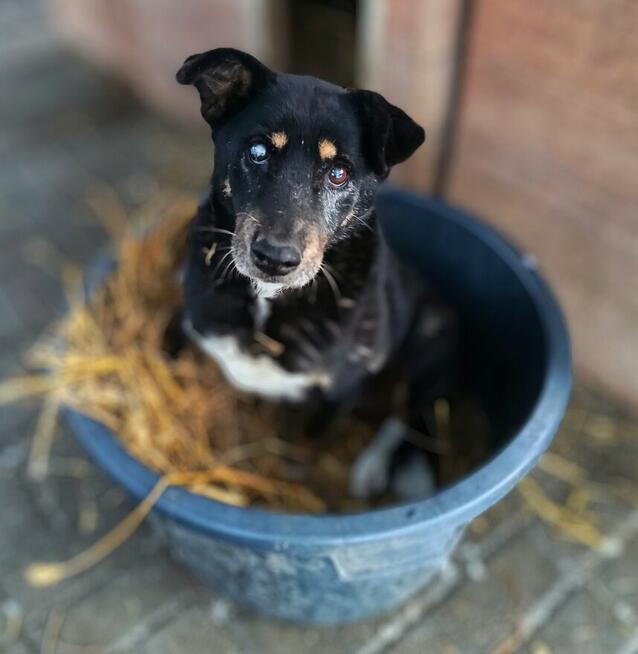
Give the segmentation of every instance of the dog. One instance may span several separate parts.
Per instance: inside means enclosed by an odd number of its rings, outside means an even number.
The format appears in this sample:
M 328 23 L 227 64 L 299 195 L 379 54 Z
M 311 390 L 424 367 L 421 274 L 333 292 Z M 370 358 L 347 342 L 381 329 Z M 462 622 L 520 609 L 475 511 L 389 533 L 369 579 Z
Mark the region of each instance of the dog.
M 404 496 L 430 493 L 432 480 L 425 461 L 409 445 L 405 430 L 425 430 L 423 410 L 448 387 L 455 347 L 453 313 L 435 297 L 421 277 L 401 262 L 389 247 L 375 215 L 375 194 L 393 166 L 407 159 L 425 140 L 425 131 L 403 111 L 375 92 L 342 88 L 313 77 L 274 73 L 251 55 L 234 49 L 221 48 L 188 57 L 176 75 L 179 83 L 194 86 L 199 94 L 202 116 L 211 128 L 214 145 L 214 167 L 210 185 L 191 225 L 183 278 L 184 303 L 183 330 L 199 347 L 215 359 L 229 382 L 240 390 L 290 406 L 308 408 L 307 431 L 324 433 L 336 418 L 382 391 L 394 402 L 371 447 L 360 456 L 353 473 L 352 493 L 366 497 L 407 486 Z M 397 369 L 406 381 L 404 392 L 387 392 L 387 378 L 397 379 Z

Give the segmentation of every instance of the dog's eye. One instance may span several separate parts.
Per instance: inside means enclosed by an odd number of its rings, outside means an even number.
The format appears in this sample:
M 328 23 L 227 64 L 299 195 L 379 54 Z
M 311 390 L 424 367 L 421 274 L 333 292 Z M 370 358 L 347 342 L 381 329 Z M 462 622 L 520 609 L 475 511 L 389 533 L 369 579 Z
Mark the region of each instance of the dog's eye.
M 328 179 L 331 185 L 338 187 L 341 187 L 346 184 L 350 177 L 350 173 L 347 167 L 343 165 L 334 165 L 330 170 L 328 174 Z
M 248 154 L 251 161 L 256 164 L 261 164 L 265 162 L 269 157 L 269 150 L 266 144 L 260 141 L 252 143 L 249 147 Z

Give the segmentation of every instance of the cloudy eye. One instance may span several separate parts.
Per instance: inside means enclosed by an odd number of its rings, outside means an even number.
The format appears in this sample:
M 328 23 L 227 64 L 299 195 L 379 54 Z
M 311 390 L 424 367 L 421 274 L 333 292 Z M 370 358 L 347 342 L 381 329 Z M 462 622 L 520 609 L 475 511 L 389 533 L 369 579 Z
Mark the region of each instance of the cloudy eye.
M 267 146 L 264 142 L 256 141 L 251 144 L 248 151 L 248 154 L 251 161 L 256 164 L 261 164 L 265 162 L 269 157 L 269 151 Z
M 347 167 L 343 165 L 334 165 L 330 170 L 328 174 L 328 179 L 331 185 L 336 187 L 340 187 L 344 186 L 350 177 L 350 173 Z

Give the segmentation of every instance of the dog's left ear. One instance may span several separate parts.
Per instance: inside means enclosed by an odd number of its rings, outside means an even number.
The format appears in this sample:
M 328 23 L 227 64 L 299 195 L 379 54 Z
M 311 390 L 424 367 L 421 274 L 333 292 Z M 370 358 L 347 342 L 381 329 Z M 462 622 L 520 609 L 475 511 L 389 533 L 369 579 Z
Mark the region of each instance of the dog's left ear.
M 382 177 L 387 176 L 391 167 L 409 158 L 414 152 L 425 140 L 425 131 L 402 110 L 391 104 L 376 92 L 364 90 L 356 90 L 349 93 L 354 104 L 361 126 L 364 146 L 369 160 L 375 173 Z
M 188 57 L 176 75 L 177 81 L 182 84 L 195 86 L 200 95 L 202 116 L 214 129 L 231 115 L 241 109 L 256 92 L 263 88 L 274 79 L 275 74 L 255 58 L 244 52 L 230 48 L 220 48 Z

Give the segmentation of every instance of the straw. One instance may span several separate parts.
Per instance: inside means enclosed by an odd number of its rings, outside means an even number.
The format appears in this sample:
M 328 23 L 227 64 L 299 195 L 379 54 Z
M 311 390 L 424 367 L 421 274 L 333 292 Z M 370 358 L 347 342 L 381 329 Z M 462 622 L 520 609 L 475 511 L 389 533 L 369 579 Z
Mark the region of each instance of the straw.
M 571 538 L 595 550 L 599 551 L 604 549 L 606 542 L 605 536 L 581 513 L 575 511 L 567 506 L 562 506 L 548 497 L 537 482 L 528 476 L 519 483 L 518 488 L 521 494 L 527 503 L 536 513 L 540 518 L 554 526 Z

